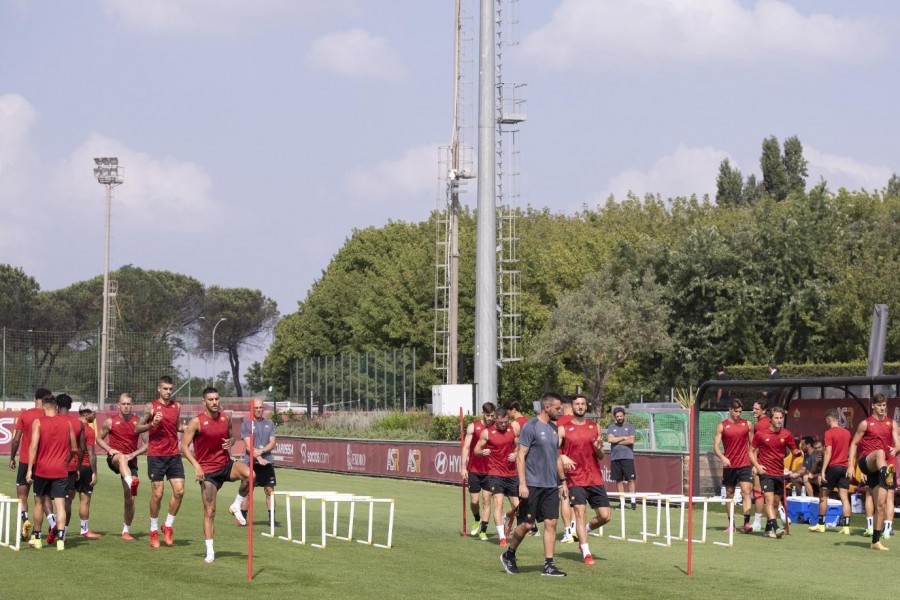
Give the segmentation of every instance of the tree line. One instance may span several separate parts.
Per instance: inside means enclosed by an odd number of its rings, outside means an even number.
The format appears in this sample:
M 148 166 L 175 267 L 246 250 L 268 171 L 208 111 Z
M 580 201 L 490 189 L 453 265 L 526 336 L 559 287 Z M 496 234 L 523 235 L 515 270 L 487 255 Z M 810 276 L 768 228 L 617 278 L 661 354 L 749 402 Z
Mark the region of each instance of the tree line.
M 873 305 L 884 302 L 896 316 L 900 265 L 900 182 L 895 174 L 883 191 L 829 190 L 825 180 L 806 190 L 807 167 L 798 138 L 789 138 L 782 146 L 774 136 L 763 141 L 760 177 L 740 174 L 726 159 L 719 170 L 716 199 L 628 195 L 568 216 L 528 207 L 519 212 L 519 225 L 523 292 L 521 305 L 526 361 L 504 365 L 499 375 L 499 397 L 536 398 L 546 387 L 573 391 L 577 385 L 591 393 L 595 411 L 606 402 L 627 402 L 661 387 L 694 385 L 713 376 L 713 364 L 764 364 L 770 360 L 809 363 L 858 361 L 866 358 Z M 280 319 L 263 371 L 266 378 L 286 391 L 291 361 L 298 357 L 360 352 L 404 346 L 416 349 L 421 398 L 427 396 L 430 385 L 440 382 L 432 366 L 436 214 L 419 223 L 395 222 L 354 231 L 300 303 L 297 311 Z M 460 352 L 471 357 L 474 343 L 475 215 L 465 210 L 460 219 Z M 889 325 L 886 356 L 900 356 L 900 322 L 895 318 Z M 462 361 L 463 382 L 471 381 L 470 362 Z

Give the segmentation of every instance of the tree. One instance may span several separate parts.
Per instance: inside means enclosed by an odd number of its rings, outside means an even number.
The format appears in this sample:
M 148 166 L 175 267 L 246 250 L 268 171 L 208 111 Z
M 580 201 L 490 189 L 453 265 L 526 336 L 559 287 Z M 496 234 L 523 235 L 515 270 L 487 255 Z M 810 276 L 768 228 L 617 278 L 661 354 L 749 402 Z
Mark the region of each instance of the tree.
M 805 192 L 806 177 L 808 176 L 808 163 L 803 154 L 802 144 L 797 136 L 788 137 L 784 142 L 784 154 L 783 159 L 785 170 L 787 193 L 796 193 L 801 194 Z
M 33 329 L 35 325 L 31 322 L 33 314 L 33 304 L 40 290 L 40 286 L 34 278 L 25 274 L 23 269 L 6 264 L 0 264 L 0 326 L 15 329 Z
M 641 277 L 631 277 L 629 272 L 616 273 L 608 263 L 602 271 L 588 275 L 580 288 L 562 294 L 545 327 L 536 338 L 533 359 L 538 361 L 571 360 L 580 370 L 591 393 L 591 408 L 597 414 L 603 414 L 604 389 L 612 373 L 632 358 L 646 354 L 666 351 L 672 344 L 666 328 L 669 312 L 663 300 L 663 288 L 648 273 Z
M 755 174 L 750 174 L 745 181 L 742 191 L 742 199 L 744 204 L 752 206 L 758 202 L 761 190 L 761 186 L 758 182 Z
M 732 166 L 728 158 L 726 158 L 721 161 L 717 183 L 716 203 L 720 206 L 735 206 L 743 203 L 743 177 L 739 169 Z
M 237 397 L 243 397 L 243 391 L 240 381 L 240 351 L 242 347 L 253 345 L 271 331 L 278 319 L 278 311 L 275 301 L 264 296 L 261 291 L 245 288 L 225 288 L 217 286 L 210 286 L 207 291 L 204 310 L 206 317 L 198 339 L 200 353 L 208 354 L 212 351 L 227 353 Z M 225 318 L 216 329 L 215 347 L 210 350 L 212 343 L 212 332 L 221 318 Z
M 778 201 L 784 200 L 789 192 L 787 173 L 778 140 L 775 136 L 770 136 L 763 141 L 760 162 L 764 189 L 769 196 Z
M 893 173 L 890 179 L 889 179 L 885 193 L 886 196 L 891 197 L 900 197 L 900 177 L 895 173 Z
M 255 361 L 249 366 L 245 375 L 246 382 L 248 387 L 251 392 L 258 392 L 267 389 L 271 383 L 266 379 L 261 362 Z

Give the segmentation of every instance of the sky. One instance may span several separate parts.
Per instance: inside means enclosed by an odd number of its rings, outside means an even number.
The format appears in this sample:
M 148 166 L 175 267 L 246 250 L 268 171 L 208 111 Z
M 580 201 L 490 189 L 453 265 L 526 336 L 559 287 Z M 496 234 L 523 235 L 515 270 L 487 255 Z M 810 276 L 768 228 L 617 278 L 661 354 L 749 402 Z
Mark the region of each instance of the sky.
M 207 285 L 255 288 L 277 301 L 281 314 L 291 314 L 355 228 L 384 225 L 388 220 L 423 221 L 438 203 L 438 148 L 449 144 L 453 101 L 453 0 L 0 0 L 0 262 L 19 266 L 50 291 L 103 273 L 104 192 L 93 176 L 93 156 L 118 156 L 126 182 L 114 190 L 110 262 L 113 269 L 126 264 L 187 274 Z M 503 80 L 526 85 L 526 118 L 518 136 L 521 204 L 568 214 L 604 203 L 610 194 L 714 195 L 718 165 L 726 156 L 746 174 L 759 172 L 761 141 L 768 136 L 801 138 L 813 183 L 824 177 L 830 188 L 880 190 L 900 167 L 900 125 L 896 105 L 900 89 L 900 3 L 867 0 L 520 0 L 515 7 L 517 42 L 504 50 Z M 478 1 L 464 0 L 471 16 L 478 16 Z M 474 184 L 463 202 L 475 205 Z

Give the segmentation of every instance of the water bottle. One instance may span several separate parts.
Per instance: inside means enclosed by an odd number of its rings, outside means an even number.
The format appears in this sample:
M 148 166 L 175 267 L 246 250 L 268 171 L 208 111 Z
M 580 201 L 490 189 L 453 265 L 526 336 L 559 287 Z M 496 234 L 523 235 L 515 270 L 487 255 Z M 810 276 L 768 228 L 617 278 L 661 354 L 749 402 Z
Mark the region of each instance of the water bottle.
M 724 486 L 722 486 L 720 492 L 720 496 L 721 498 L 725 498 L 726 496 L 726 487 Z

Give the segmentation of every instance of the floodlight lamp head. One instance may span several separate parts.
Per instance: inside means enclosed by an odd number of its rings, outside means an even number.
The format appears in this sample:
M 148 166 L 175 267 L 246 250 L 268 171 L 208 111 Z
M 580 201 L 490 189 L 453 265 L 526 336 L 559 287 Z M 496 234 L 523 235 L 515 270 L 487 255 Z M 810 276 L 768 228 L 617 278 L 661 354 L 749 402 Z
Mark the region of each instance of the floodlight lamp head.
M 101 163 L 101 158 L 96 158 L 95 156 L 94 160 L 97 166 L 98 164 L 98 167 Z

